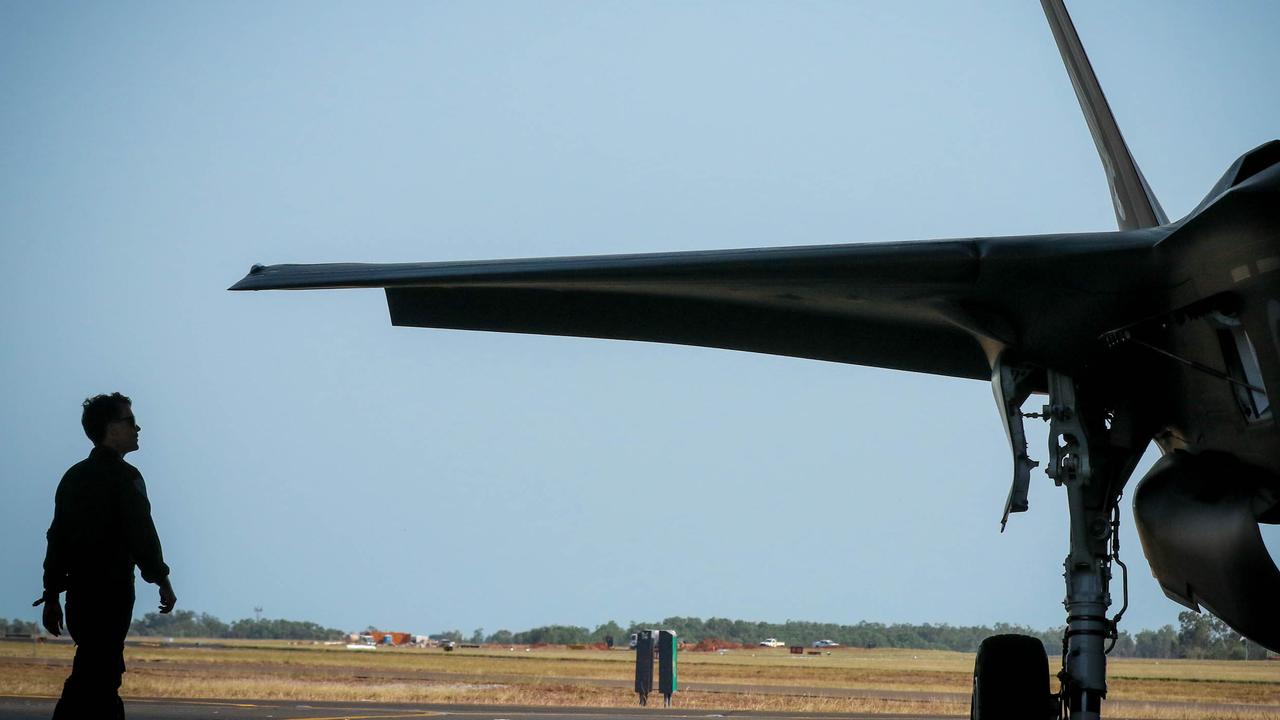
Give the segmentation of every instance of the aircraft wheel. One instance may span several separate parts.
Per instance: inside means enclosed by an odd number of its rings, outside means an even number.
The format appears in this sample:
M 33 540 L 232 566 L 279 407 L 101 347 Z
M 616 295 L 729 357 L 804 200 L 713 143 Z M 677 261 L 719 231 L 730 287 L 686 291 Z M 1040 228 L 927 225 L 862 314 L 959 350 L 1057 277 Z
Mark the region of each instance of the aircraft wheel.
M 970 720 L 1042 720 L 1056 716 L 1056 706 L 1049 689 L 1048 659 L 1042 642 L 1034 637 L 1012 634 L 989 636 L 980 645 L 975 663 Z

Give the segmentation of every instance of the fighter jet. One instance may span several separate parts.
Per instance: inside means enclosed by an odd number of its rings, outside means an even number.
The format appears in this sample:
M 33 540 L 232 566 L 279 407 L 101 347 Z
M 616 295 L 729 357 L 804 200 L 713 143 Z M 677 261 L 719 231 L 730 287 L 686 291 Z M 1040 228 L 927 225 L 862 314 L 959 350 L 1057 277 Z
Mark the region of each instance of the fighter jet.
M 1280 651 L 1280 573 L 1263 543 L 1258 523 L 1280 523 L 1280 429 L 1267 389 L 1280 387 L 1280 140 L 1267 143 L 1241 154 L 1187 216 L 1170 222 L 1144 178 L 1124 140 L 1062 1 L 1041 2 L 1101 159 L 1115 211 L 1118 231 L 910 242 L 446 263 L 258 265 L 230 289 L 384 288 L 393 325 L 638 340 L 742 350 L 990 381 L 1008 436 L 1014 471 L 1003 517 L 1027 510 L 1031 469 L 1023 423 L 1029 417 L 1048 422 L 1050 440 L 1045 472 L 1067 493 L 1070 535 L 1065 567 L 1067 618 L 1060 689 L 1051 692 L 1045 647 L 1035 638 L 1004 635 L 986 639 L 977 654 L 972 718 L 1099 718 L 1106 693 L 1106 659 L 1128 600 L 1111 617 L 1113 569 L 1119 568 L 1125 590 L 1128 572 L 1118 556 L 1120 499 L 1145 448 L 1154 441 L 1163 455 L 1132 492 L 1139 535 L 1153 573 L 1168 596 L 1191 609 L 1206 609 L 1249 638 Z M 1033 395 L 1046 397 L 1032 413 L 1022 410 Z

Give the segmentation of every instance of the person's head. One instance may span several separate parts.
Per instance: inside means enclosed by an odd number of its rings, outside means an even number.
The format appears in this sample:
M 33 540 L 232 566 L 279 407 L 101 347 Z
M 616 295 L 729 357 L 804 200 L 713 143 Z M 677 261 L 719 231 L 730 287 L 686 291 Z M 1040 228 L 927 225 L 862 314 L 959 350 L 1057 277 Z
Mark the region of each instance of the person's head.
M 86 435 L 96 446 L 113 450 L 122 456 L 138 449 L 138 434 L 140 430 L 132 413 L 131 402 L 129 398 L 117 392 L 109 395 L 102 394 L 86 399 L 83 404 L 82 425 Z

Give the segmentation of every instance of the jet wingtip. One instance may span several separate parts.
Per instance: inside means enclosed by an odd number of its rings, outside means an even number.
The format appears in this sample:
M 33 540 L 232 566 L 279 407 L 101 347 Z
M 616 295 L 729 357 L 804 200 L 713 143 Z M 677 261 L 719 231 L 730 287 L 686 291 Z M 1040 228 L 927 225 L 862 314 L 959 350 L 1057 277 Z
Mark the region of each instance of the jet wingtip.
M 251 266 L 247 275 L 227 289 L 229 291 L 241 291 L 253 289 L 252 284 L 252 280 L 266 270 L 266 266 L 256 263 Z

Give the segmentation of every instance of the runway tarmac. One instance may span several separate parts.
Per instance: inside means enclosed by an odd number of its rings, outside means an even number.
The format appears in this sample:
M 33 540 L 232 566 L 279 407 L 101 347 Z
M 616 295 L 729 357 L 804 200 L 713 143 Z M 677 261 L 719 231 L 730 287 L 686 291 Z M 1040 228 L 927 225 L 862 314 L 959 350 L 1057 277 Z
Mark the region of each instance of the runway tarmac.
M 131 720 L 369 720 L 385 718 L 453 718 L 457 720 L 612 720 L 618 718 L 646 718 L 654 720 L 716 720 L 722 718 L 747 718 L 763 720 L 885 720 L 956 720 L 949 716 L 863 714 L 732 712 L 721 713 L 674 708 L 648 707 L 597 709 L 506 706 L 433 705 L 366 703 L 302 703 L 295 701 L 269 701 L 130 699 L 125 701 L 127 717 Z M 46 720 L 51 716 L 56 698 L 0 696 L 0 720 Z

